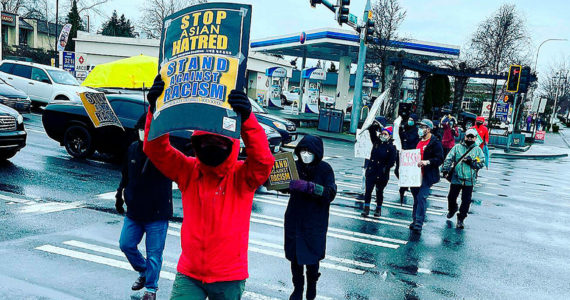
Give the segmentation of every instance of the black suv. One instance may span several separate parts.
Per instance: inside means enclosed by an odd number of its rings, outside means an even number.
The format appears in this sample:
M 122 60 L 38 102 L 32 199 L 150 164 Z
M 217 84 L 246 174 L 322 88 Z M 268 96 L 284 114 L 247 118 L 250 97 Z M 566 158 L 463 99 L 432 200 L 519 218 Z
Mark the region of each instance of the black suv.
M 15 110 L 7 106 L 0 104 L 0 161 L 6 160 L 12 157 L 21 149 L 26 145 L 26 140 L 27 134 L 24 128 L 23 117 Z

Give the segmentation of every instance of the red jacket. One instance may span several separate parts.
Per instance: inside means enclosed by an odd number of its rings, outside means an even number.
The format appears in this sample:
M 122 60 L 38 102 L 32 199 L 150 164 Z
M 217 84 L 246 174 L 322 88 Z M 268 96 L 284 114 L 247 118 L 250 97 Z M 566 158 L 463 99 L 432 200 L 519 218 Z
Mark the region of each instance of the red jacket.
M 455 143 L 455 137 L 459 136 L 459 131 L 458 133 L 457 127 L 453 128 L 447 124 L 443 124 L 443 129 L 444 131 L 442 139 L 442 144 L 443 148 L 445 148 L 450 149 L 454 147 Z
M 239 140 L 233 140 L 233 149 L 228 159 L 216 168 L 202 164 L 197 158 L 186 156 L 170 145 L 168 133 L 151 141 L 147 141 L 152 115 L 149 111 L 146 121 L 144 151 L 156 167 L 165 175 L 177 183 L 182 194 L 183 216 L 181 231 L 181 241 L 182 251 L 178 264 L 177 271 L 192 278 L 207 283 L 226 281 L 241 280 L 248 278 L 248 245 L 250 218 L 254 194 L 257 188 L 267 180 L 274 163 L 274 159 L 269 148 L 268 141 L 264 131 L 253 114 L 243 123 L 241 133 L 246 148 L 247 158 L 245 162 L 237 160 L 240 148 Z M 195 135 L 206 134 L 196 130 Z
M 470 127 L 476 129 L 480 137 L 481 137 L 483 141 L 484 142 L 480 144 L 481 149 L 483 149 L 485 145 L 487 145 L 489 142 L 489 132 L 487 127 L 483 125 L 476 125 L 472 127 Z M 484 117 L 480 116 L 479 115 L 476 119 L 476 123 L 478 121 L 483 122 L 485 121 Z

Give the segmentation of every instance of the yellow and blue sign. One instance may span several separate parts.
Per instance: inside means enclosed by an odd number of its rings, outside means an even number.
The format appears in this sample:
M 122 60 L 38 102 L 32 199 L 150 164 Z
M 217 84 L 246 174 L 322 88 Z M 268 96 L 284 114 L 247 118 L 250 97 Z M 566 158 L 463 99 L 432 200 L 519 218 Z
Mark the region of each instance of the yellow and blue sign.
M 165 83 L 165 92 L 158 98 L 149 135 L 150 140 L 171 131 L 193 129 L 211 132 L 234 138 L 239 138 L 241 122 L 228 103 L 227 97 L 232 89 L 243 90 L 246 84 L 245 75 L 249 46 L 251 19 L 251 5 L 224 3 L 207 3 L 189 7 L 165 18 L 159 57 L 159 72 Z

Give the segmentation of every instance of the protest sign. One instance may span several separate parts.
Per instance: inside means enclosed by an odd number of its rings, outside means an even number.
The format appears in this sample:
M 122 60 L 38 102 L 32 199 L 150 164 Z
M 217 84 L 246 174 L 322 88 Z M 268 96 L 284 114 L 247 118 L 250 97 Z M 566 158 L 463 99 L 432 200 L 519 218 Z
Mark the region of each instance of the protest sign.
M 356 158 L 362 158 L 369 159 L 371 154 L 372 148 L 373 146 L 370 137 L 368 129 L 373 123 L 379 110 L 382 105 L 386 101 L 388 97 L 388 93 L 389 89 L 384 92 L 377 98 L 369 112 L 369 113 L 362 126 L 361 129 L 357 129 L 356 138 L 355 148 L 354 149 Z
M 232 89 L 243 90 L 246 84 L 245 75 L 249 46 L 251 18 L 251 5 L 224 3 L 206 3 L 186 8 L 164 19 L 159 56 L 159 72 L 165 83 L 165 91 L 158 97 L 149 136 L 149 141 L 170 131 L 193 129 L 219 134 L 232 138 L 239 138 L 241 127 L 240 120 L 227 101 L 227 97 Z
M 117 126 L 123 128 L 121 123 L 106 98 L 104 93 L 88 92 L 84 92 L 79 94 L 84 107 L 94 126 L 97 128 L 104 126 Z
M 411 150 L 403 150 L 400 152 L 399 177 L 398 185 L 401 187 L 417 187 L 421 186 L 422 176 L 420 167 L 418 167 L 418 164 L 421 160 L 421 154 L 420 149 L 413 149 Z
M 288 189 L 290 181 L 299 179 L 294 158 L 291 152 L 276 154 L 275 157 L 275 162 L 268 181 L 267 190 L 277 190 Z
M 544 143 L 545 139 L 545 131 L 536 131 L 535 136 L 535 143 Z

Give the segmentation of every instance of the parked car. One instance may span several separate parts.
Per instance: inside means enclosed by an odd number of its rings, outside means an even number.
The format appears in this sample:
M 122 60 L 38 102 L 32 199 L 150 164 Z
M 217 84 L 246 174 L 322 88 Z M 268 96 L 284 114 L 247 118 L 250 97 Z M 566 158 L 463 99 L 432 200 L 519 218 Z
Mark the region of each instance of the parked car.
M 76 79 L 67 71 L 53 67 L 45 65 L 28 62 L 5 60 L 0 63 L 0 78 L 4 79 L 7 83 L 27 94 L 31 100 L 33 105 L 47 104 L 55 100 L 63 100 L 80 101 L 78 93 L 95 90 L 80 86 Z
M 282 105 L 291 105 L 295 100 L 298 104 L 299 103 L 300 89 L 299 87 L 294 87 L 294 86 L 288 91 L 284 91 L 281 95 Z
M 3 104 L 9 107 L 14 109 L 20 113 L 30 113 L 31 101 L 27 94 L 13 87 L 6 82 L 0 78 L 0 104 Z
M 14 156 L 21 149 L 25 147 L 26 143 L 27 134 L 24 127 L 23 117 L 15 110 L 7 106 L 0 104 L 0 161 L 6 160 Z
M 260 106 L 257 102 L 250 98 L 249 99 L 252 105 L 252 111 L 256 116 L 260 123 L 269 126 L 275 130 L 281 135 L 281 139 L 283 144 L 287 144 L 293 141 L 297 140 L 298 135 L 296 131 L 296 127 L 295 123 L 280 117 L 269 114 L 267 110 Z
M 48 136 L 63 145 L 69 154 L 77 158 L 86 158 L 92 155 L 95 151 L 120 157 L 124 154 L 128 146 L 138 137 L 134 129 L 135 124 L 148 108 L 148 103 L 144 103 L 142 95 L 130 94 L 107 94 L 107 98 L 125 130 L 112 126 L 95 128 L 88 116 L 81 102 L 65 101 L 56 101 L 47 105 L 43 113 L 42 122 Z M 173 146 L 187 155 L 193 155 L 190 140 L 193 131 L 183 130 L 171 133 L 170 139 Z M 267 126 L 265 130 L 273 153 L 280 151 L 281 139 L 280 134 Z

